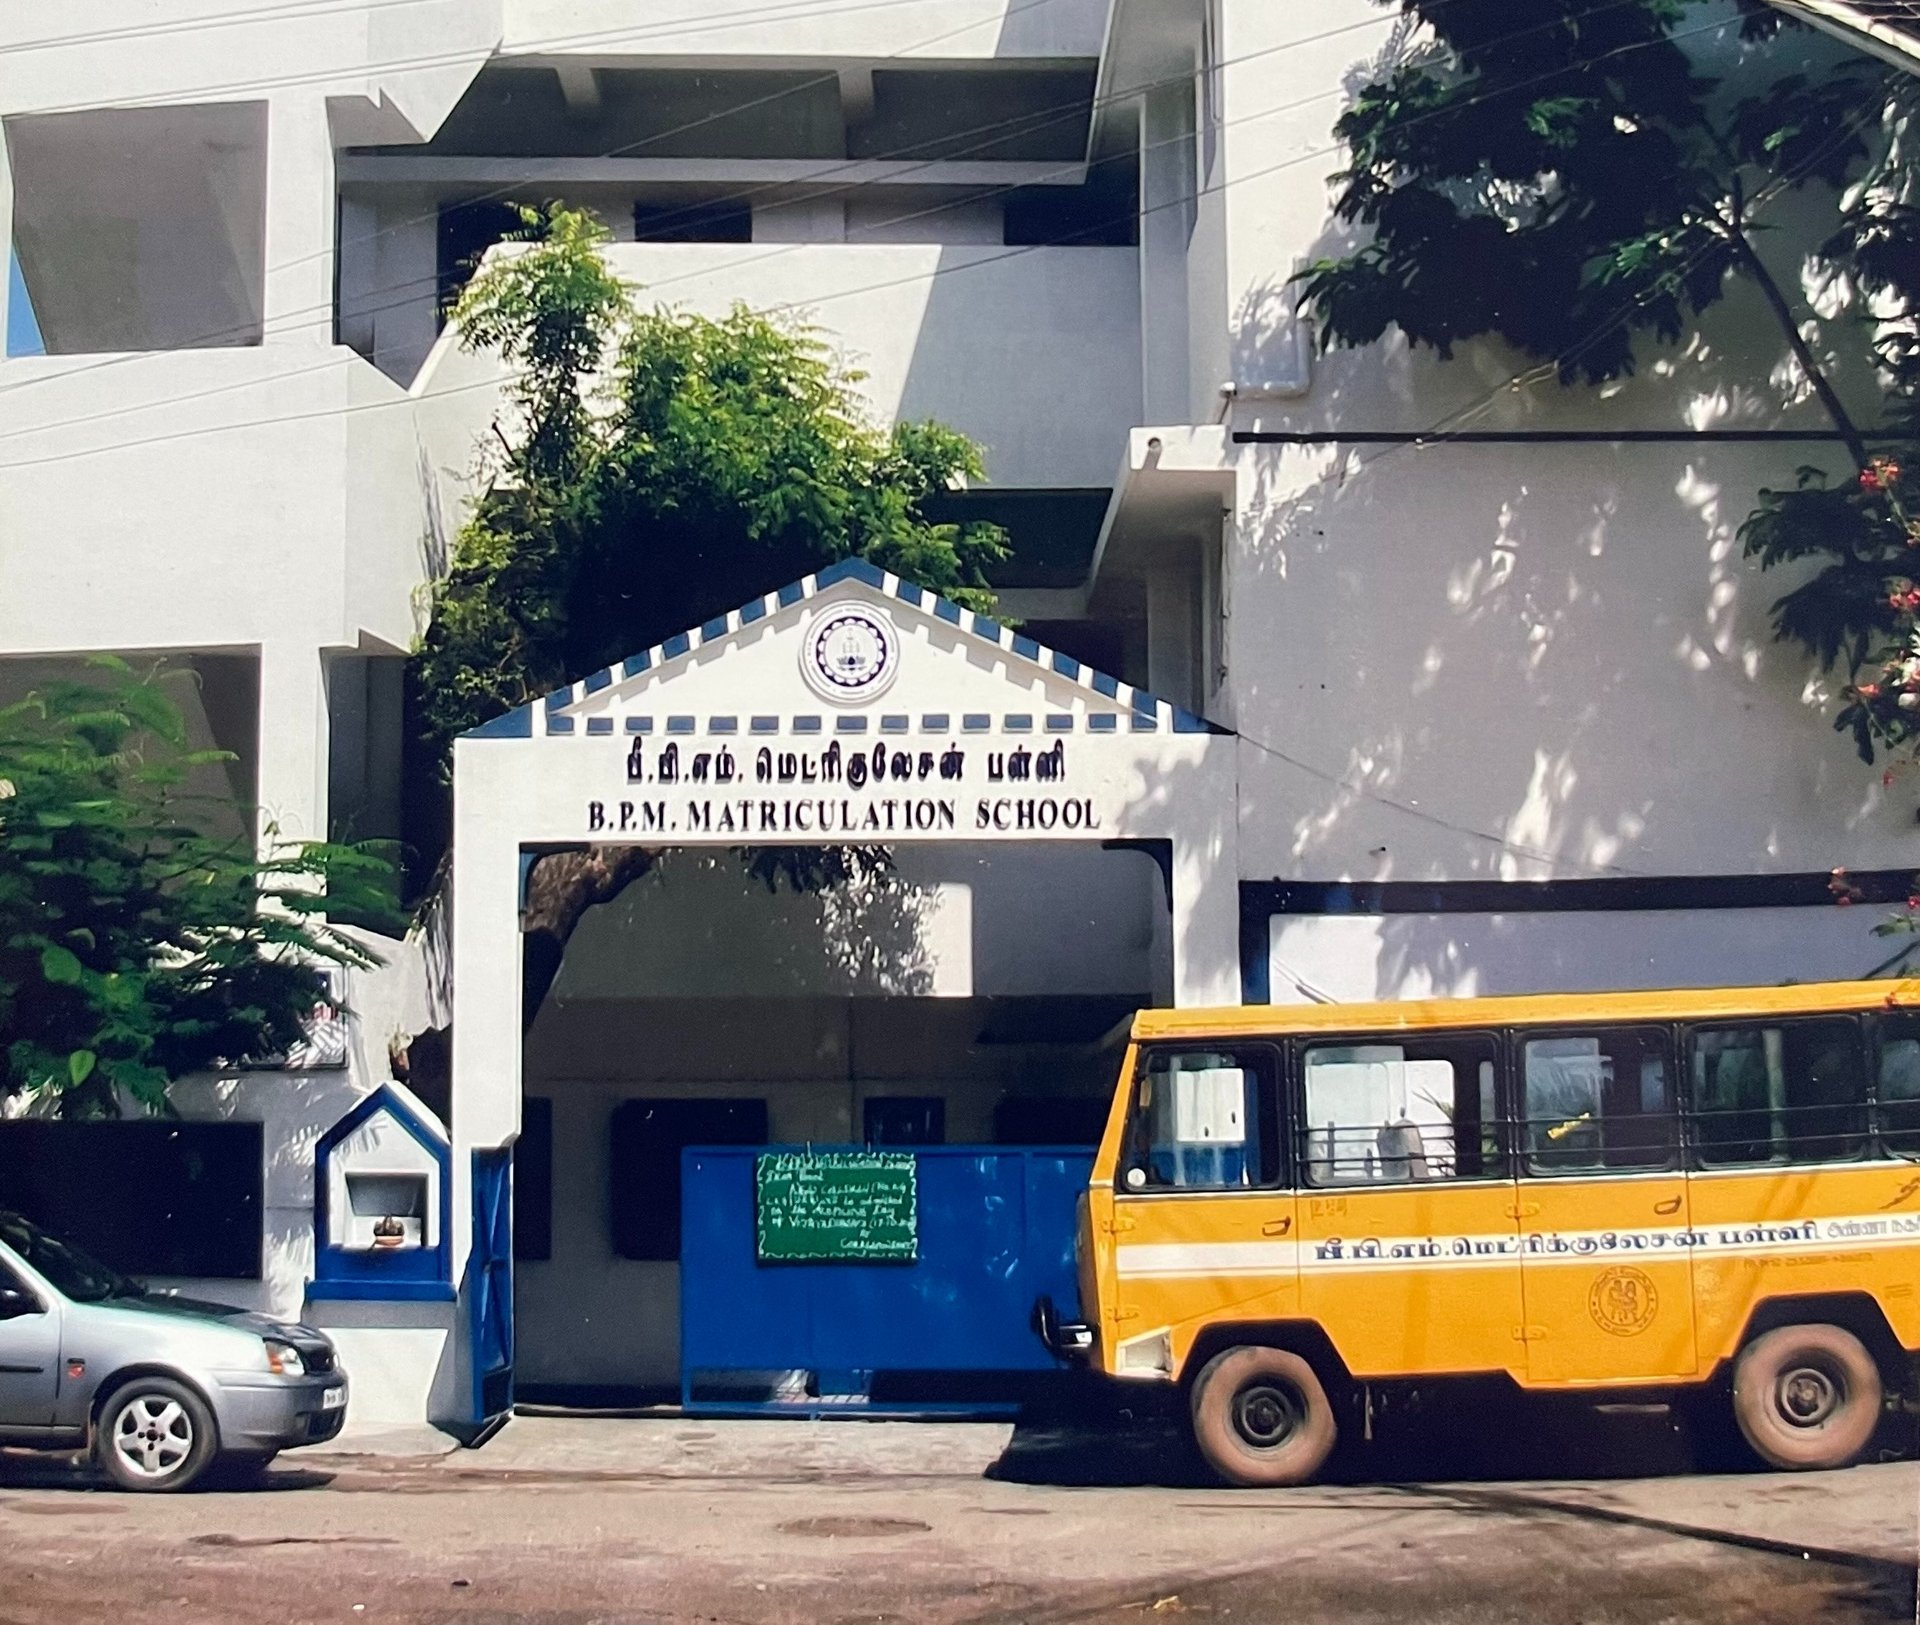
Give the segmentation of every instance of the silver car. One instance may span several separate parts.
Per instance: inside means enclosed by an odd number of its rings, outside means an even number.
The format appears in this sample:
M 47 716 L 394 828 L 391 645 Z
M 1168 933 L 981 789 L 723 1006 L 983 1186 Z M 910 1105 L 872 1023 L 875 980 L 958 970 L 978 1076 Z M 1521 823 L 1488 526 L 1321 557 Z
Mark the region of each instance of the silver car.
M 0 1444 L 87 1451 L 119 1487 L 138 1491 L 182 1491 L 218 1463 L 230 1472 L 259 1470 L 283 1449 L 333 1438 L 346 1416 L 347 1381 L 328 1338 L 318 1330 L 225 1306 L 152 1293 L 15 1215 L 0 1210 Z

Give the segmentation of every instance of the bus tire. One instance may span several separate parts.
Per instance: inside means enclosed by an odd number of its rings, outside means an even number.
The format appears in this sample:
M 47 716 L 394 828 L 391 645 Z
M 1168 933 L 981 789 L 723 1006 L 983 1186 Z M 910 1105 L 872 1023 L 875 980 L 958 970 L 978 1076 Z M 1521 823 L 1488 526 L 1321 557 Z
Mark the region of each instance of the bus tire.
M 1286 1350 L 1258 1345 L 1228 1349 L 1209 1361 L 1195 1381 L 1190 1398 L 1195 1441 L 1210 1467 L 1231 1484 L 1250 1487 L 1288 1486 L 1309 1482 L 1324 1464 L 1339 1435 L 1334 1410 L 1323 1384 L 1307 1359 Z
M 1756 1337 L 1739 1355 L 1733 1373 L 1733 1411 L 1742 1433 L 1755 1452 L 1768 1464 L 1787 1471 L 1846 1467 L 1866 1449 L 1880 1424 L 1884 1392 L 1878 1365 L 1858 1336 L 1830 1323 L 1785 1326 Z

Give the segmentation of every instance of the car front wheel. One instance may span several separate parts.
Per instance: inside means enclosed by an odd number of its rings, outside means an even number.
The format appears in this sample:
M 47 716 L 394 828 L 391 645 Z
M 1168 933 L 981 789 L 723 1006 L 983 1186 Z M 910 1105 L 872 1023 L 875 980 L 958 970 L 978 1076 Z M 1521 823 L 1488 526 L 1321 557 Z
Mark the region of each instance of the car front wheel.
M 114 1391 L 101 1410 L 95 1441 L 95 1460 L 118 1487 L 135 1492 L 163 1493 L 183 1491 L 201 1477 L 217 1451 L 217 1434 L 211 1414 L 199 1396 L 183 1384 L 163 1377 L 136 1377 Z

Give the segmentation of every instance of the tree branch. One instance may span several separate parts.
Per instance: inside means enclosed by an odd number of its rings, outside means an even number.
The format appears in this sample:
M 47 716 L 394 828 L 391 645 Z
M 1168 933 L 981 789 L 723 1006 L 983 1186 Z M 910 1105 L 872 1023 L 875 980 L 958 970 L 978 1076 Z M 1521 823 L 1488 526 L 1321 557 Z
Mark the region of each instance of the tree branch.
M 568 941 L 587 909 L 610 901 L 653 868 L 659 855 L 653 849 L 629 845 L 599 845 L 545 854 L 536 859 L 528 875 L 522 920 L 523 944 L 523 1033 L 529 1032 L 558 974 Z
M 1866 444 L 1805 338 L 1782 291 L 1750 241 L 1737 211 L 1733 219 L 1721 218 L 1721 225 L 1733 249 L 1754 279 L 1773 312 L 1796 359 L 1825 411 L 1842 437 L 1858 469 L 1864 469 L 1870 459 Z

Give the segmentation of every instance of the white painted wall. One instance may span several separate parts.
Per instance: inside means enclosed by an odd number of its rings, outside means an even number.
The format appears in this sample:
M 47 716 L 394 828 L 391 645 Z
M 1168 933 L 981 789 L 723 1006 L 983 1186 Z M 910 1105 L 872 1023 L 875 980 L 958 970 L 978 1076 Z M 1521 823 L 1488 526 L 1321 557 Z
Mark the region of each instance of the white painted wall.
M 1830 725 L 1832 684 L 1771 635 L 1768 607 L 1791 582 L 1763 575 L 1741 556 L 1736 531 L 1763 484 L 1785 484 L 1821 447 L 1685 446 L 1534 446 L 1351 451 L 1243 448 L 1228 664 L 1241 745 L 1241 841 L 1248 876 L 1405 879 L 1731 873 L 1894 867 L 1914 861 L 1913 796 L 1898 782 L 1887 790 Z
M 807 61 L 893 57 L 955 59 L 1041 57 L 1096 57 L 1100 51 L 1109 0 L 904 0 L 882 7 L 767 5 L 764 0 L 654 0 L 641 18 L 621 0 L 505 0 L 503 52 L 515 54 L 628 52 L 663 57 L 772 57 Z
M 1016 845 L 935 847 L 904 845 L 894 850 L 894 872 L 854 893 L 772 894 L 744 873 L 732 853 L 668 852 L 656 872 L 580 921 L 551 995 L 557 1001 L 630 998 L 827 997 L 885 994 L 956 998 L 1008 995 L 1150 993 L 1155 985 L 1154 916 L 1166 909 L 1159 872 L 1145 853 L 1102 851 L 1093 844 L 1038 851 Z
M 985 246 L 804 242 L 742 245 L 614 244 L 607 251 L 612 265 L 639 288 L 642 301 L 720 315 L 739 302 L 822 328 L 850 366 L 867 373 L 860 389 L 881 424 L 935 416 L 984 444 L 990 483 L 1011 487 L 1100 486 L 1109 483 L 1126 432 L 1140 417 L 1138 260 L 1132 249 L 1089 247 L 1018 249 Z M 464 471 L 493 410 L 494 393 L 481 385 L 498 370 L 489 362 L 461 355 L 449 335 L 413 387 L 427 409 L 423 431 L 436 469 Z
M 1375 1000 L 1722 986 L 1761 986 L 1862 977 L 1900 946 L 1871 932 L 1882 911 L 1872 908 L 1805 907 L 1689 911 L 1401 915 L 1275 916 L 1270 923 L 1271 998 L 1274 1003 Z

